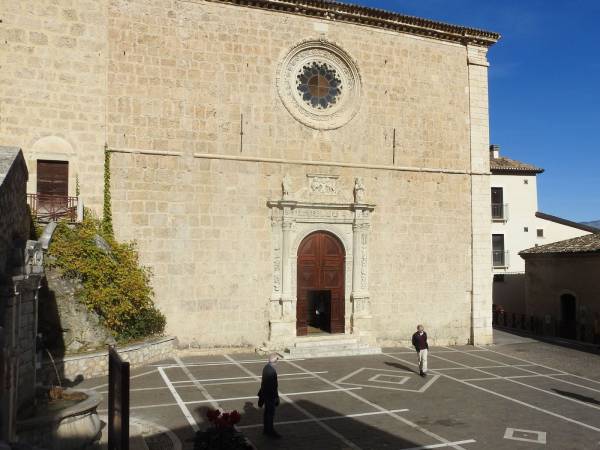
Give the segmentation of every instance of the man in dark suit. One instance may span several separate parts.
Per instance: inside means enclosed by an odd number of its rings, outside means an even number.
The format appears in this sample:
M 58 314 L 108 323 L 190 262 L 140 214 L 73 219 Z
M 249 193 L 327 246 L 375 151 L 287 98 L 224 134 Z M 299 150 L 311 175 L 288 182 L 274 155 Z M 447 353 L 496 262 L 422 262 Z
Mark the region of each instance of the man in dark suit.
M 264 422 L 263 434 L 275 438 L 281 438 L 281 435 L 274 430 L 274 421 L 275 409 L 280 403 L 278 392 L 278 388 L 277 373 L 274 366 L 278 360 L 278 355 L 274 354 L 270 354 L 268 362 L 263 369 L 262 376 L 261 387 L 258 393 L 258 404 L 260 408 L 264 405 Z

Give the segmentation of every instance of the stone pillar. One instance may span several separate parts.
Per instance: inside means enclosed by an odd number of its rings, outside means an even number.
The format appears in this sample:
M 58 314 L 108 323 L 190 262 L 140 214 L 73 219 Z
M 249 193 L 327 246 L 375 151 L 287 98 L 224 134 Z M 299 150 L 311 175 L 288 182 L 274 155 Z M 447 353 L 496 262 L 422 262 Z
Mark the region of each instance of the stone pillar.
M 278 203 L 279 208 L 274 208 L 274 213 L 279 210 L 282 216 L 273 218 L 273 228 L 274 274 L 273 291 L 270 303 L 269 341 L 271 346 L 282 346 L 294 339 L 296 334 L 295 307 L 295 296 L 292 291 L 292 271 L 293 263 L 290 251 L 292 244 L 293 210 L 295 202 L 289 201 L 282 201 Z
M 352 302 L 352 316 L 351 321 L 352 329 L 352 333 L 358 335 L 362 340 L 370 343 L 374 342 L 374 337 L 372 334 L 372 318 L 370 310 L 370 298 L 368 282 L 368 243 L 370 227 L 369 220 L 370 211 L 367 205 L 354 204 L 354 210 L 355 216 L 353 226 L 353 251 L 352 292 L 351 296 Z
M 291 289 L 291 270 L 290 251 L 291 241 L 290 243 L 292 223 L 290 219 L 285 217 L 285 211 L 284 213 L 284 218 L 282 224 L 282 253 L 283 257 L 282 274 L 282 301 L 287 302 L 292 300 Z M 285 314 L 285 307 L 284 312 Z
M 467 56 L 469 83 L 470 117 L 471 177 L 472 271 L 472 283 L 471 300 L 472 304 L 471 323 L 471 343 L 476 344 L 487 344 L 492 342 L 492 278 L 491 217 L 490 206 L 491 202 L 489 166 L 489 124 L 488 101 L 488 68 L 489 64 L 486 57 L 487 48 L 473 45 L 467 45 Z

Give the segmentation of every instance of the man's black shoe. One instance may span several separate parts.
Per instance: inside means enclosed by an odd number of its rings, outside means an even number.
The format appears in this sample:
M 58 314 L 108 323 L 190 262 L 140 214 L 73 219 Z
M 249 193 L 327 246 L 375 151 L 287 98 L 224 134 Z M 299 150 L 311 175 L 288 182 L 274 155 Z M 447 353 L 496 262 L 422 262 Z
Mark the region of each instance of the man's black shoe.
M 422 371 L 421 370 L 420 375 L 421 377 L 425 377 L 425 373 Z

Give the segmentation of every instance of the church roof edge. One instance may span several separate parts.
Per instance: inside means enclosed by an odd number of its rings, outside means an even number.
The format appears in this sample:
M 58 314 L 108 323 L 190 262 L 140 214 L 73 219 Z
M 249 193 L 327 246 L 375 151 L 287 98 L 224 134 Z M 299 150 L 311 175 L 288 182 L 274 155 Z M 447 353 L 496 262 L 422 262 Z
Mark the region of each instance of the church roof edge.
M 498 41 L 501 37 L 499 33 L 456 25 L 359 5 L 326 0 L 206 0 L 208 1 L 283 12 L 335 21 L 341 21 L 418 35 L 435 39 L 489 47 Z

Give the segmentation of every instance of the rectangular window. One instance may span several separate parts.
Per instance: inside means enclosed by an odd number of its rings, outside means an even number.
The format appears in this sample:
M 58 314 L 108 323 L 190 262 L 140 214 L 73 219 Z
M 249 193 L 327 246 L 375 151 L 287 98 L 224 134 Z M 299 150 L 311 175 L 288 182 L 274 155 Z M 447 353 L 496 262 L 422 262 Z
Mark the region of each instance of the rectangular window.
M 528 227 L 524 227 L 524 232 L 528 232 Z
M 506 259 L 505 255 L 506 255 L 504 247 L 504 234 L 492 234 L 492 249 L 493 263 L 493 267 L 506 267 Z
M 503 200 L 503 188 L 499 187 L 492 187 L 491 190 L 492 214 L 492 220 L 504 220 L 505 216 L 505 210 Z
M 525 182 L 523 183 L 527 185 L 529 180 L 527 179 L 522 180 Z
M 537 237 L 544 237 L 544 230 L 542 229 L 537 229 Z

